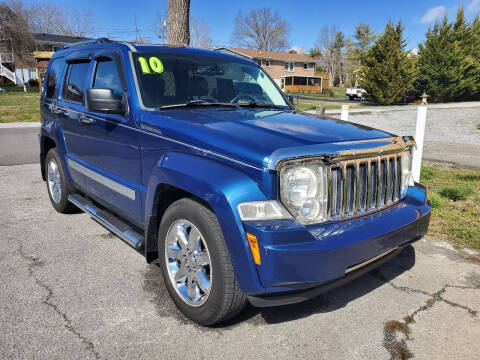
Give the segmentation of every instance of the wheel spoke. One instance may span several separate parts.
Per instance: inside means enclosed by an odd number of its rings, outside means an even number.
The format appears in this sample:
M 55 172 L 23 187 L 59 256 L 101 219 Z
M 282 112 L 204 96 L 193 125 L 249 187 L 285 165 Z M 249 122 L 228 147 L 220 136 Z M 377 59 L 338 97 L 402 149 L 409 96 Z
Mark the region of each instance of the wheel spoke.
M 182 225 L 178 225 L 177 227 L 177 231 L 178 243 L 181 248 L 184 249 L 188 247 L 188 239 L 186 230 L 184 226 Z
M 199 252 L 197 255 L 197 264 L 204 266 L 210 264 L 210 260 L 209 255 L 207 252 Z
M 185 277 L 186 275 L 186 268 L 184 264 L 185 263 L 180 262 L 179 265 L 177 272 L 174 275 L 174 280 L 177 282 L 181 279 Z
M 200 239 L 200 235 L 199 231 L 195 228 L 191 228 L 188 238 L 188 245 L 189 249 L 195 250 L 199 250 L 198 248 Z
M 194 301 L 196 300 L 199 294 L 199 291 L 198 286 L 193 280 L 193 278 L 188 278 L 187 276 L 187 285 L 188 295 L 191 300 Z
M 206 275 L 205 274 L 204 270 L 197 270 L 196 273 L 196 281 L 201 291 L 205 294 L 209 294 L 210 288 L 210 282 Z
M 176 248 L 172 246 L 169 246 L 167 249 L 167 255 L 169 259 L 172 259 L 180 261 L 182 260 L 182 254 L 181 249 Z

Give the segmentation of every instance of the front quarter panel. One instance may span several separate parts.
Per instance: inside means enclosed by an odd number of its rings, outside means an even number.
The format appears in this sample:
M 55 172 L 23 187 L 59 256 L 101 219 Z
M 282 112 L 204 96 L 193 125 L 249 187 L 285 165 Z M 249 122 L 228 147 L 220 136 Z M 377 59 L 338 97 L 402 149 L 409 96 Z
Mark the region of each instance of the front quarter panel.
M 237 204 L 244 201 L 263 200 L 267 197 L 260 191 L 257 183 L 250 177 L 240 170 L 219 161 L 192 154 L 169 152 L 163 155 L 152 170 L 149 181 L 146 199 L 146 219 L 155 214 L 155 198 L 156 190 L 163 184 L 174 186 L 190 193 L 207 202 L 217 217 L 224 236 L 239 285 L 245 293 L 257 293 L 265 291 L 259 281 L 256 267 L 253 262 L 249 246 L 245 236 L 242 223 L 236 209 Z

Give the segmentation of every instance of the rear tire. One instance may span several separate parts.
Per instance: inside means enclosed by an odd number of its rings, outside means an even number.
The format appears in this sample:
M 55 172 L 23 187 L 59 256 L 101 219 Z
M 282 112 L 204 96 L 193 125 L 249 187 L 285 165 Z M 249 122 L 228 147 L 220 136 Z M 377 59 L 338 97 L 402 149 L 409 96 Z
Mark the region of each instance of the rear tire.
M 158 247 L 159 260 L 163 278 L 170 296 L 180 311 L 193 321 L 206 326 L 220 323 L 238 314 L 244 307 L 247 300 L 237 283 L 227 247 L 217 219 L 213 212 L 198 202 L 188 198 L 184 198 L 173 203 L 166 211 L 163 217 L 159 228 Z M 207 254 L 209 259 L 197 263 L 197 259 L 207 259 Z M 188 284 L 192 284 L 192 290 L 188 290 Z
M 68 201 L 69 190 L 60 158 L 56 149 L 57 148 L 53 148 L 48 151 L 45 161 L 45 169 L 47 189 L 51 203 L 57 212 L 62 213 L 69 213 L 75 210 L 76 208 L 73 204 Z

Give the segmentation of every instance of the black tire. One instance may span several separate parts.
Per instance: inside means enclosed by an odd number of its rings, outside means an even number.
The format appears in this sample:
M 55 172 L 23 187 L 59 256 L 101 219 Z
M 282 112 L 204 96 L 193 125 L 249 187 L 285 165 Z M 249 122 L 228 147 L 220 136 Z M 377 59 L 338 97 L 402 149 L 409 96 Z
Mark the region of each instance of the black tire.
M 76 208 L 73 204 L 68 201 L 69 190 L 69 186 L 65 178 L 64 172 L 61 161 L 56 148 L 51 148 L 48 152 L 46 156 L 45 163 L 45 172 L 47 180 L 46 181 L 47 191 L 51 202 L 56 211 L 60 213 L 69 213 L 75 210 Z M 55 201 L 50 190 L 48 177 L 49 163 L 53 159 L 57 165 L 60 177 L 61 191 L 61 195 L 58 201 Z
M 159 261 L 164 281 L 171 298 L 182 313 L 192 320 L 202 325 L 207 326 L 220 323 L 236 315 L 245 307 L 247 300 L 245 295 L 238 286 L 226 244 L 215 214 L 197 201 L 187 198 L 183 198 L 170 205 L 162 218 L 159 229 L 158 246 Z M 167 268 L 165 253 L 165 243 L 168 231 L 173 223 L 178 220 L 186 220 L 197 227 L 206 242 L 211 261 L 212 281 L 209 295 L 205 303 L 197 307 L 189 305 L 179 296 L 172 283 Z
M 353 96 L 349 96 L 349 100 L 352 101 L 354 100 L 354 97 Z

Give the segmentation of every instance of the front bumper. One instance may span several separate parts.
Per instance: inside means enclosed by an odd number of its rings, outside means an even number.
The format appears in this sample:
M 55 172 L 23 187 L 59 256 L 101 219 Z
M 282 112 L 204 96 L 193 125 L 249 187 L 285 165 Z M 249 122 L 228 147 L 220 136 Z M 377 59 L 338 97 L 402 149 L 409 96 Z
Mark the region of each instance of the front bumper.
M 406 198 L 398 203 L 377 213 L 354 219 L 308 227 L 301 226 L 296 221 L 279 221 L 275 223 L 244 223 L 245 231 L 254 234 L 259 239 L 262 263 L 257 268 L 257 274 L 266 291 L 259 293 L 248 293 L 250 301 L 256 306 L 272 306 L 300 302 L 341 285 L 360 276 L 398 253 L 402 247 L 422 238 L 427 233 L 431 208 L 426 199 L 426 192 L 421 186 L 410 187 Z M 385 256 L 375 259 L 384 253 Z

